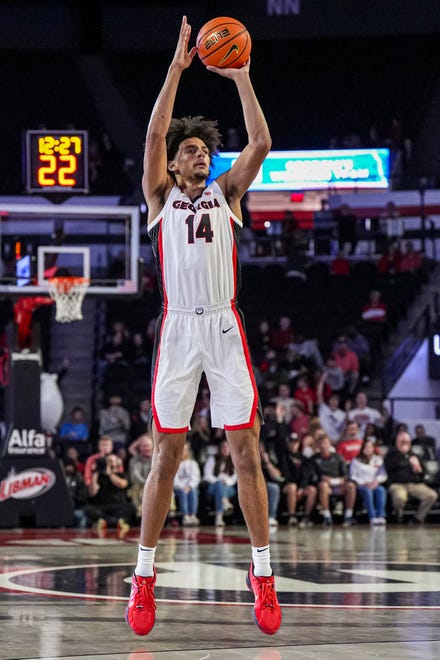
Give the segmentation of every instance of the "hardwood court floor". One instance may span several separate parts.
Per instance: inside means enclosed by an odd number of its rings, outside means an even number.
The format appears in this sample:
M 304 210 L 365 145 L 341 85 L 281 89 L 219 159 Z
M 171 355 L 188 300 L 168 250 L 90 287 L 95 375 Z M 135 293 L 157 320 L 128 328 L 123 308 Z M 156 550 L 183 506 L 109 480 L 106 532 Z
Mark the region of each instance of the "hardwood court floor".
M 112 531 L 101 539 L 93 531 L 57 530 L 0 530 L 0 660 L 48 658 L 100 660 L 237 659 L 270 660 L 287 659 L 314 659 L 363 660 L 373 658 L 408 660 L 440 658 L 440 526 L 428 525 L 420 529 L 391 525 L 386 530 L 360 525 L 347 530 L 336 525 L 331 529 L 317 527 L 305 530 L 281 528 L 272 534 L 271 549 L 279 598 L 283 608 L 283 624 L 276 636 L 264 636 L 252 623 L 252 598 L 243 583 L 251 554 L 244 527 L 232 527 L 218 532 L 213 528 L 164 530 L 157 552 L 157 622 L 149 636 L 139 639 L 131 633 L 123 619 L 130 579 L 137 552 L 138 532 L 134 529 L 122 540 Z

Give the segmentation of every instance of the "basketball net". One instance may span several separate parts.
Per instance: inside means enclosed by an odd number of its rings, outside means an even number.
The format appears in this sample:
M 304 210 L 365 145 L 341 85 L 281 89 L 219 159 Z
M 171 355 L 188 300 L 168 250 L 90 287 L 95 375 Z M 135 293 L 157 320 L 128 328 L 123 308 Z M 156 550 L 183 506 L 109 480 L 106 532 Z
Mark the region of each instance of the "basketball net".
M 51 297 L 56 302 L 56 314 L 55 319 L 57 322 L 66 323 L 73 321 L 82 319 L 82 303 L 89 286 L 91 280 L 81 277 L 71 277 L 56 277 L 48 279 L 48 290 Z

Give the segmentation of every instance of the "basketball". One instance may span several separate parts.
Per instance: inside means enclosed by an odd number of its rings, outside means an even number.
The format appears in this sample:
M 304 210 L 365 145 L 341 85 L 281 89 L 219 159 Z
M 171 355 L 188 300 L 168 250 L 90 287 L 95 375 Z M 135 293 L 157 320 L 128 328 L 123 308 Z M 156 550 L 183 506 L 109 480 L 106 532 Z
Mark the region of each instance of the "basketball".
M 196 44 L 198 55 L 202 62 L 206 66 L 214 66 L 220 68 L 240 68 L 248 61 L 251 50 L 251 37 L 246 27 L 239 21 L 233 18 L 225 17 L 219 17 L 206 22 L 197 34 Z

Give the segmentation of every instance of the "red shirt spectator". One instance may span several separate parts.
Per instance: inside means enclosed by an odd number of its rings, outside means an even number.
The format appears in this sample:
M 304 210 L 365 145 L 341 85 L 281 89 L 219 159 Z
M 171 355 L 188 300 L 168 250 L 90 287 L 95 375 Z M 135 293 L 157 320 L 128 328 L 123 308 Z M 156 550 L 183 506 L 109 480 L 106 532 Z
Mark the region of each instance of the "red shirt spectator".
M 336 365 L 341 368 L 344 374 L 355 373 L 359 373 L 359 360 L 356 354 L 348 346 L 346 340 L 338 340 L 334 353 L 332 357 L 334 358 Z
M 317 401 L 317 395 L 315 390 L 309 384 L 307 377 L 303 376 L 300 376 L 297 381 L 297 387 L 294 391 L 293 396 L 295 400 L 299 401 L 303 404 L 305 412 L 310 415 L 314 412 L 316 407 Z
M 279 324 L 277 329 L 273 330 L 271 336 L 271 343 L 272 347 L 278 351 L 282 351 L 287 349 L 288 345 L 295 341 L 295 336 L 293 331 L 291 327 L 291 322 L 289 317 L 285 316 L 281 316 L 279 320 Z
M 421 269 L 423 261 L 421 252 L 415 250 L 412 241 L 407 241 L 405 245 L 405 251 L 402 255 L 400 263 L 400 269 L 402 272 L 407 271 L 413 271 Z
M 357 422 L 349 421 L 347 424 L 344 436 L 340 442 L 336 445 L 336 452 L 342 456 L 347 463 L 350 463 L 352 459 L 359 455 L 363 443 Z
M 388 248 L 387 253 L 382 256 L 379 260 L 377 266 L 379 273 L 395 273 L 400 271 L 401 267 L 401 254 L 399 250 L 396 246 L 392 245 Z
M 350 262 L 346 257 L 344 252 L 340 251 L 336 258 L 332 261 L 331 266 L 331 273 L 336 275 L 349 276 L 350 272 Z
M 362 321 L 385 322 L 387 319 L 387 305 L 381 301 L 381 296 L 380 292 L 375 290 L 370 292 L 370 299 L 368 303 L 363 306 L 362 311 Z
M 310 417 L 304 413 L 304 407 L 301 401 L 294 400 L 292 406 L 292 417 L 289 425 L 289 429 L 291 433 L 296 433 L 299 437 L 309 432 L 310 426 Z

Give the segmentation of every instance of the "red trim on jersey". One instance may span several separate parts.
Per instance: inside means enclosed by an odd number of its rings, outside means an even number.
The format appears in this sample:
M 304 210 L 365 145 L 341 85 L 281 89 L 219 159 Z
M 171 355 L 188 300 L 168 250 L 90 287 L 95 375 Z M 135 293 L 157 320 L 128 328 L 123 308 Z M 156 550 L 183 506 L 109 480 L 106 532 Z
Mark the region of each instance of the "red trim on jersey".
M 164 309 L 159 338 L 157 346 L 157 352 L 155 364 L 151 395 L 152 413 L 157 429 L 161 432 L 165 432 L 164 428 L 160 424 L 155 404 L 155 393 L 158 369 L 160 360 L 161 340 L 163 329 L 167 315 L 166 306 L 167 299 L 163 274 L 163 251 L 162 228 L 162 218 L 159 222 L 161 223 L 158 235 L 158 248 L 160 265 L 162 273 L 162 284 L 164 304 Z
M 164 261 L 163 238 L 163 233 L 162 229 L 163 225 L 163 217 L 159 220 L 160 228 L 158 234 L 158 245 L 159 259 L 161 271 L 162 286 L 163 298 L 163 303 L 165 308 L 166 308 L 168 301 L 164 273 Z
M 235 239 L 234 226 L 234 221 L 232 217 L 230 217 L 230 224 L 232 235 L 233 242 L 232 251 L 232 259 L 233 279 L 234 285 L 233 300 L 235 300 L 237 295 L 237 264 L 238 260 L 237 253 L 237 243 Z
M 228 426 L 225 425 L 225 430 L 238 430 L 244 428 L 251 428 L 255 422 L 255 418 L 258 406 L 258 393 L 252 366 L 250 353 L 248 344 L 243 326 L 239 312 L 237 310 L 235 301 L 231 301 L 231 308 L 237 322 L 240 333 L 244 353 L 249 374 L 251 381 L 254 394 L 254 398 L 249 422 L 240 425 Z

